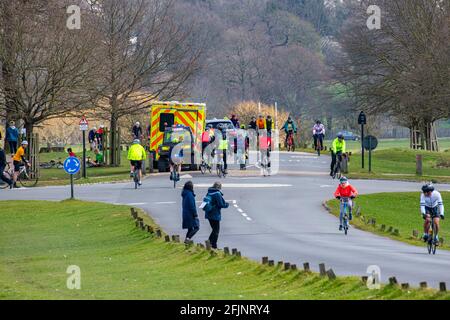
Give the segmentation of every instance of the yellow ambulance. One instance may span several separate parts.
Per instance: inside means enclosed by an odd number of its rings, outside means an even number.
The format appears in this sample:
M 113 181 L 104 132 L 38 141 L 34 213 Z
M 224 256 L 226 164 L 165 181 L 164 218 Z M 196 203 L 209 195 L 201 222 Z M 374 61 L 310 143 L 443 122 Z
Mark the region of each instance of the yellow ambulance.
M 200 103 L 184 103 L 176 101 L 172 101 L 170 102 L 152 102 L 150 109 L 150 125 L 149 148 L 154 160 L 154 167 L 162 171 L 166 171 L 167 167 L 167 163 L 158 163 L 159 157 L 159 148 L 164 140 L 164 135 L 166 128 L 180 125 L 188 127 L 191 129 L 193 137 L 192 148 L 195 153 L 201 156 L 201 136 L 205 129 L 206 115 L 206 104 Z M 192 162 L 191 167 L 192 170 L 196 170 L 197 166 Z

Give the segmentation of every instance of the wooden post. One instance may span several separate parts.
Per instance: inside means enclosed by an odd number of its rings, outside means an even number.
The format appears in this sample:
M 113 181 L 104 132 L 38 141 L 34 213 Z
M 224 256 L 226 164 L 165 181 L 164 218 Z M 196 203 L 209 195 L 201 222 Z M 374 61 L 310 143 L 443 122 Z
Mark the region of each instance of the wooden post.
M 383 233 L 386 229 L 386 226 L 383 224 L 382 226 L 381 224 L 381 229 L 380 229 Z
M 404 283 L 402 284 L 401 285 L 402 289 L 406 290 L 409 289 L 409 284 L 408 283 Z
M 395 278 L 397 277 L 392 277 L 388 279 L 390 280 L 389 281 L 390 285 L 397 285 L 398 283 L 397 279 Z
M 236 256 L 239 258 L 241 258 L 241 252 L 239 251 L 238 250 Z
M 274 266 L 274 260 L 269 260 L 268 263 L 269 266 Z
M 324 263 L 320 263 L 322 264 L 319 264 L 320 275 L 322 276 L 326 276 L 326 268 Z
M 292 264 L 291 266 L 291 270 L 296 271 L 297 269 L 297 268 L 296 264 Z
M 327 273 L 329 280 L 335 280 L 336 278 L 336 276 L 333 270 L 330 268 L 327 272 Z
M 444 282 L 440 282 L 439 287 L 441 292 L 446 292 L 446 283 Z
M 282 262 L 284 261 L 278 261 L 278 267 L 282 267 L 284 263 Z
M 388 233 L 392 233 L 393 229 L 394 228 L 390 226 L 387 231 Z
M 363 283 L 366 284 L 367 284 L 368 278 L 368 276 L 362 276 L 361 278 Z
M 416 174 L 420 176 L 424 175 L 423 174 L 423 159 L 422 155 L 418 155 L 420 154 L 416 155 Z
M 170 237 L 171 236 L 167 235 L 165 237 L 165 242 L 170 242 Z
M 228 256 L 230 253 L 229 247 L 224 247 L 224 252 L 225 256 Z
M 262 264 L 264 265 L 268 263 L 268 257 L 262 257 Z
M 399 231 L 400 230 L 396 229 L 395 228 L 394 233 L 395 236 L 399 236 Z
M 160 238 L 162 237 L 162 231 L 158 229 L 157 228 L 156 233 L 157 237 Z
M 235 255 L 233 256 L 237 255 L 237 249 L 236 248 L 232 248 L 232 255 Z
M 425 289 L 427 288 L 427 282 L 421 282 L 420 284 L 420 288 Z
M 284 270 L 286 271 L 290 270 L 290 264 L 291 263 L 287 262 L 285 263 L 284 264 Z
M 304 271 L 309 272 L 310 270 L 310 264 L 307 262 L 306 261 L 303 265 Z

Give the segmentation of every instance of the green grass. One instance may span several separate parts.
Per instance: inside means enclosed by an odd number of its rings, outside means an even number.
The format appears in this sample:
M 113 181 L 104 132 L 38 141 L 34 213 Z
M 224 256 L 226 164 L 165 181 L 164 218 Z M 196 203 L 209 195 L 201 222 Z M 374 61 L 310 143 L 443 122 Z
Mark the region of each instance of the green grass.
M 379 143 L 376 150 L 381 150 L 392 149 L 392 148 L 409 150 L 410 146 L 410 143 L 409 139 L 379 139 Z M 361 141 L 346 141 L 347 151 L 356 152 L 361 152 Z M 450 138 L 439 138 L 439 145 L 442 151 L 449 150 L 450 148 Z M 331 146 L 332 141 L 328 140 L 323 143 L 327 146 Z
M 412 237 L 413 230 L 419 231 L 419 236 L 423 235 L 423 221 L 419 209 L 420 192 L 415 193 L 384 193 L 358 196 L 355 204 L 361 208 L 361 214 L 364 218 L 364 221 L 359 217 L 354 216 L 352 224 L 358 228 L 385 236 L 415 245 L 424 246 L 423 242 Z M 450 249 L 450 225 L 445 219 L 441 224 L 440 236 L 444 238 L 444 245 L 440 248 Z M 336 200 L 331 200 L 326 203 L 333 214 L 339 216 L 339 202 Z M 441 192 L 443 197 L 444 203 L 450 203 L 450 192 Z M 390 226 L 399 230 L 399 235 L 395 235 L 387 232 L 387 230 Z M 376 218 L 376 226 L 374 227 L 365 223 L 370 218 Z M 381 231 L 381 224 L 386 226 L 386 232 Z
M 0 222 L 0 299 L 237 299 L 442 299 L 450 299 L 450 294 L 435 291 L 414 289 L 407 291 L 391 286 L 383 286 L 381 290 L 368 290 L 358 278 L 351 277 L 341 278 L 331 281 L 316 274 L 297 271 L 286 272 L 274 267 L 265 266 L 242 258 L 218 256 L 212 257 L 205 251 L 195 247 L 187 249 L 182 244 L 166 243 L 136 228 L 130 216 L 128 207 L 75 201 L 53 202 L 1 202 Z M 69 265 L 78 265 L 81 270 L 81 290 L 69 290 L 66 286 L 67 276 L 66 271 Z M 146 223 L 151 223 L 147 218 Z
M 110 182 L 127 180 L 129 171 L 130 170 L 129 163 L 127 159 L 127 152 L 123 151 L 121 155 L 121 165 L 117 167 L 86 168 L 87 172 L 87 179 L 78 179 L 74 182 L 77 184 L 84 183 Z M 40 177 L 38 186 L 57 185 L 64 185 L 70 183 L 69 176 L 63 169 L 44 169 L 40 168 Z M 62 153 L 53 152 L 49 153 L 40 153 L 40 163 L 47 162 L 52 160 L 64 162 L 64 160 L 68 157 L 67 153 L 61 152 Z M 82 159 L 82 151 L 81 147 L 73 147 L 74 151 L 79 158 Z M 95 159 L 94 153 L 90 151 L 87 151 L 87 157 L 91 157 L 91 159 Z M 77 177 L 81 177 L 81 171 L 77 176 Z
M 424 151 L 418 151 L 398 149 L 386 149 L 384 150 L 377 150 L 372 153 L 372 172 L 368 173 L 368 155 L 366 152 L 365 163 L 366 161 L 365 169 L 361 169 L 361 153 L 353 153 L 349 167 L 349 178 L 383 179 L 419 181 L 431 181 L 443 183 L 450 182 L 450 152 L 444 152 L 436 153 Z M 423 157 L 423 176 L 416 176 L 416 155 L 420 153 Z

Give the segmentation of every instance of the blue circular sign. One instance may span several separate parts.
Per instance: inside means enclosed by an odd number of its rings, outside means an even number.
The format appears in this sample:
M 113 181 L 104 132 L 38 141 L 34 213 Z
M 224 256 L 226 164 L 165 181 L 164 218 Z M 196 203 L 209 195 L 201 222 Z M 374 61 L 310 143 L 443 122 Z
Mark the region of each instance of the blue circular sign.
M 66 172 L 67 173 L 73 175 L 79 172 L 81 167 L 81 163 L 79 159 L 75 157 L 68 157 L 64 162 L 64 169 Z

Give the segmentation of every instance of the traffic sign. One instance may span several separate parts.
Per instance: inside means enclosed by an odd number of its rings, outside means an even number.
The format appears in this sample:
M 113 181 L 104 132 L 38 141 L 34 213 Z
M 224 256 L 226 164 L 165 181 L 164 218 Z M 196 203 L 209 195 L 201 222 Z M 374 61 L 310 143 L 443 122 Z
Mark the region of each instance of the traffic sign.
M 361 125 L 366 125 L 367 123 L 367 119 L 365 114 L 362 110 L 361 113 L 359 115 L 358 120 L 358 124 Z
M 64 169 L 68 174 L 73 175 L 79 172 L 79 171 L 81 167 L 81 163 L 79 159 L 75 157 L 68 157 L 64 162 Z
M 369 135 L 364 138 L 363 145 L 365 149 L 371 151 L 376 149 L 378 145 L 378 141 L 376 137 Z
M 83 118 L 81 119 L 79 124 L 80 126 L 80 130 L 83 131 L 87 131 L 88 129 L 88 122 L 86 118 L 85 117 L 81 117 Z

